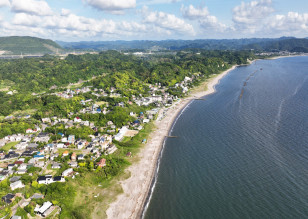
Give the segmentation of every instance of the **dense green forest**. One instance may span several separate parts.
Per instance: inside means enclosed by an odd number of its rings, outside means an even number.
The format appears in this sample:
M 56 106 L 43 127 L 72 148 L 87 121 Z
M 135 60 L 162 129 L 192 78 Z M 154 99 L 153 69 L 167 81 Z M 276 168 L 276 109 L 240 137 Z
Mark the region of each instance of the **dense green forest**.
M 4 54 L 13 54 L 20 55 L 21 53 L 25 55 L 26 54 L 43 54 L 56 53 L 58 49 L 59 52 L 63 50 L 61 46 L 58 45 L 58 44 L 51 40 L 25 36 L 12 36 L 10 37 L 0 37 L 0 50 L 3 50 L 7 52 Z
M 250 52 L 246 51 L 233 52 L 229 51 L 201 51 L 199 54 L 191 50 L 177 52 L 176 54 L 154 55 L 143 58 L 130 55 L 125 55 L 119 52 L 113 51 L 102 52 L 98 54 L 72 55 L 67 56 L 64 60 L 57 57 L 47 55 L 40 58 L 28 58 L 13 60 L 0 60 L 0 86 L 5 89 L 0 92 L 0 115 L 6 116 L 17 110 L 40 109 L 37 113 L 46 112 L 50 115 L 55 114 L 60 114 L 64 115 L 73 109 L 78 110 L 82 107 L 78 105 L 81 99 L 91 98 L 90 94 L 84 94 L 78 97 L 67 100 L 64 100 L 59 97 L 52 95 L 48 95 L 48 93 L 64 90 L 63 86 L 83 80 L 85 86 L 90 86 L 103 89 L 108 93 L 111 87 L 116 88 L 116 91 L 129 99 L 133 95 L 147 95 L 148 91 L 148 84 L 161 83 L 162 86 L 171 86 L 183 80 L 185 76 L 191 76 L 195 73 L 199 73 L 206 78 L 210 75 L 226 69 L 235 64 L 242 64 L 247 63 L 247 59 L 254 59 L 254 54 Z M 18 91 L 12 95 L 7 94 L 8 89 Z M 52 90 L 49 88 L 56 85 L 58 89 Z M 34 95 L 34 93 L 41 93 L 40 95 Z

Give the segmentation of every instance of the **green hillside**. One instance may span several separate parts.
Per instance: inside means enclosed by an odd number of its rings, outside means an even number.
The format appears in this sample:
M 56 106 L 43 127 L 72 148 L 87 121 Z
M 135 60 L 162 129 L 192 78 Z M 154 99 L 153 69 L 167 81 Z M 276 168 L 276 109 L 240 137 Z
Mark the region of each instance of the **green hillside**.
M 13 54 L 20 55 L 21 53 L 26 55 L 27 54 L 48 54 L 52 53 L 61 52 L 62 51 L 62 47 L 58 45 L 58 44 L 51 40 L 25 36 L 12 36 L 10 37 L 0 37 L 0 50 L 6 52 L 3 54 L 7 54 L 9 55 Z

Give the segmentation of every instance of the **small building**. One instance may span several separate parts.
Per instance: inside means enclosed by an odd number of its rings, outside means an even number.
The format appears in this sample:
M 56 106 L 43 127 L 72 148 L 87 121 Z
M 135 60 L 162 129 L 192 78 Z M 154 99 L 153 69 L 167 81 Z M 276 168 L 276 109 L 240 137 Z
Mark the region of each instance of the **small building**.
M 97 164 L 98 167 L 102 167 L 106 166 L 106 159 L 102 158 Z
M 114 153 L 117 149 L 117 147 L 113 144 L 111 145 L 106 149 L 105 154 L 108 155 Z
M 9 182 L 10 180 L 10 183 L 12 183 L 16 182 L 20 180 L 21 176 L 12 176 L 14 177 L 10 178 Z
M 57 176 L 53 178 L 53 181 L 56 182 L 65 182 L 65 178 L 62 176 Z
M 125 126 L 123 126 L 119 131 L 117 135 L 115 135 L 114 139 L 117 141 L 121 141 L 124 137 L 126 133 L 128 130 L 129 129 Z
M 10 184 L 11 190 L 14 190 L 19 188 L 23 188 L 24 186 L 24 185 L 20 179 L 19 181 L 17 181 L 15 182 Z
M 51 119 L 49 118 L 42 118 L 42 122 L 45 123 L 51 123 Z
M 47 175 L 45 176 L 39 176 L 37 180 L 38 183 L 41 184 L 47 184 L 45 185 L 53 183 L 53 180 L 51 175 Z
M 148 119 L 143 119 L 143 123 L 149 123 L 151 121 Z
M 28 166 L 28 164 L 25 163 L 21 164 L 18 168 L 18 170 L 26 170 Z
M 80 160 L 84 160 L 84 156 L 85 155 L 81 154 L 77 156 L 77 159 Z
M 62 174 L 63 177 L 67 177 L 72 175 L 74 173 L 73 168 L 68 168 L 70 169 L 65 170 Z
M 69 155 L 69 151 L 64 151 L 62 155 L 64 157 Z
M 79 142 L 77 145 L 77 147 L 79 150 L 84 148 L 85 144 L 85 142 Z
M 74 151 L 71 156 L 71 160 L 74 161 L 76 161 L 77 157 L 76 153 Z
M 37 160 L 44 159 L 45 157 L 45 155 L 34 155 L 34 157 L 33 158 Z
M 69 165 L 69 166 L 74 168 L 78 167 L 78 163 L 76 161 L 72 161 L 68 163 Z
M 2 201 L 6 203 L 7 204 L 8 204 L 12 203 L 15 199 L 15 194 L 8 193 L 8 194 L 2 197 Z
M 74 144 L 75 140 L 75 135 L 69 135 L 68 138 L 68 143 L 73 144 Z
M 28 134 L 33 133 L 35 132 L 30 128 L 26 130 L 27 135 Z
M 31 199 L 43 199 L 44 197 L 44 195 L 38 193 L 34 193 L 36 194 L 32 194 L 34 195 L 29 198 Z
M 44 203 L 41 207 L 37 207 L 34 209 L 34 213 L 35 211 L 38 215 L 39 214 L 44 217 L 46 216 L 45 213 L 52 205 L 52 203 L 48 201 L 49 202 L 44 202 Z
M 82 119 L 78 117 L 75 117 L 74 120 L 75 123 L 79 123 L 82 122 Z
M 7 170 L 11 170 L 17 165 L 13 164 L 9 164 L 7 168 L 9 169 Z
M 52 169 L 60 169 L 61 168 L 61 164 L 59 163 L 54 162 L 52 166 Z
M 14 162 L 15 165 L 19 165 L 23 164 L 23 161 L 19 160 Z
M 126 155 L 127 157 L 131 157 L 132 155 L 131 151 L 130 153 L 129 151 Z

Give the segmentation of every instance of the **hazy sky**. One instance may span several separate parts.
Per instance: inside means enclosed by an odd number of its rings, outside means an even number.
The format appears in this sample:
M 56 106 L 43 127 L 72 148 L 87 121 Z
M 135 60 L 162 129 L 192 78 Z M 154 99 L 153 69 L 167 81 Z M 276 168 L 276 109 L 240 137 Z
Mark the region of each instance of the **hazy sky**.
M 122 40 L 143 39 L 148 40 L 181 39 L 238 38 L 294 36 L 299 37 L 308 37 L 308 0 L 259 0 L 253 1 L 227 0 L 103 0 L 0 0 L 0 36 L 21 35 L 35 36 L 57 40 L 73 41 L 106 40 Z

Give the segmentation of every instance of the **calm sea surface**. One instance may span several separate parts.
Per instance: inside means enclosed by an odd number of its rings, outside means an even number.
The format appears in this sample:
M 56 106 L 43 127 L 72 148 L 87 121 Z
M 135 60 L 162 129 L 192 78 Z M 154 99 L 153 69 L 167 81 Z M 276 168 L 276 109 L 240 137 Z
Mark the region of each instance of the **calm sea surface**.
M 240 67 L 231 72 L 216 87 L 218 92 L 206 97 L 206 101 L 194 101 L 185 110 L 173 128 L 172 135 L 180 137 L 167 140 L 162 156 L 156 185 L 145 218 L 150 219 L 215 218 L 308 218 L 308 57 L 292 57 L 274 60 L 259 60 L 249 66 Z

